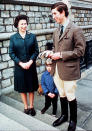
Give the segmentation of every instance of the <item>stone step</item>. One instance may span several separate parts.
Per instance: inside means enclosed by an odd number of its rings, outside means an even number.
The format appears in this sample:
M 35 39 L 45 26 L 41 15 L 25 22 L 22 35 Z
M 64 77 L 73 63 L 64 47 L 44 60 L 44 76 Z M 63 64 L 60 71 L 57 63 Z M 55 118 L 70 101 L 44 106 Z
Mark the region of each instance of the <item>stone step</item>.
M 20 124 L 13 120 L 12 120 L 4 115 L 0 113 L 0 131 L 14 131 L 12 130 L 16 129 L 16 131 L 31 131 L 29 129 Z
M 1 102 L 2 101 L 7 104 L 21 111 L 23 111 L 24 105 L 23 107 L 23 103 L 20 102 L 7 96 L 2 96 L 1 98 Z M 53 121 L 55 121 L 57 118 L 50 115 L 46 113 L 45 114 L 41 114 L 39 110 L 36 110 L 37 114 L 36 114 L 35 118 L 44 122 L 48 124 L 48 125 L 52 125 Z M 61 125 L 56 127 L 58 129 L 63 130 L 67 130 L 69 124 L 70 123 L 66 122 L 65 123 Z M 85 130 L 79 127 L 77 127 L 76 130 L 83 130 L 83 131 Z
M 45 131 L 43 130 L 50 131 L 59 131 L 59 130 L 41 121 L 36 119 L 36 118 L 33 117 L 29 115 L 27 115 L 20 111 L 16 109 L 15 109 L 12 107 L 2 102 L 0 102 L 0 113 L 4 115 L 10 119 L 11 119 L 16 122 L 22 125 L 27 128 L 31 131 L 31 130 L 34 131 L 38 130 L 41 131 Z M 19 106 L 18 104 L 17 106 Z

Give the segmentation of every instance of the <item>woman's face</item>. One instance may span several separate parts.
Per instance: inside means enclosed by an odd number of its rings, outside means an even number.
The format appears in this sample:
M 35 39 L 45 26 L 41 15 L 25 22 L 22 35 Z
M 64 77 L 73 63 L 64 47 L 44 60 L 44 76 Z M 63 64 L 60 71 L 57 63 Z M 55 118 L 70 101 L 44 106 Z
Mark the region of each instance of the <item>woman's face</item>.
M 18 30 L 21 32 L 25 32 L 27 29 L 27 21 L 25 20 L 20 20 L 18 24 Z

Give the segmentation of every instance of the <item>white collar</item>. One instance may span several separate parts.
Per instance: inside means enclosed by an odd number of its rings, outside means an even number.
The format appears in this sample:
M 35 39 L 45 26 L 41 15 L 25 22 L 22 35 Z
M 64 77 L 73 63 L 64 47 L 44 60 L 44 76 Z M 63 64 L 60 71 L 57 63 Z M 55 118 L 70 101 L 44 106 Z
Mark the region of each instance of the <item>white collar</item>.
M 69 19 L 67 17 L 67 19 L 63 25 L 64 26 L 63 31 L 64 31 L 69 23 Z

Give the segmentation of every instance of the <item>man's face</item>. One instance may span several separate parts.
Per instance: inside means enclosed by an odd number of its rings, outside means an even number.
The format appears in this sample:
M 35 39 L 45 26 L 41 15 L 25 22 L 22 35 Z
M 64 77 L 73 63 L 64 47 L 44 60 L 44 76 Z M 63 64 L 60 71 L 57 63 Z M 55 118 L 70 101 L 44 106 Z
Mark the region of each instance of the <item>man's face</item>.
M 53 9 L 52 10 L 52 14 L 53 18 L 58 24 L 62 24 L 64 20 L 65 14 L 64 10 L 61 14 L 58 10 L 57 12 L 57 8 Z

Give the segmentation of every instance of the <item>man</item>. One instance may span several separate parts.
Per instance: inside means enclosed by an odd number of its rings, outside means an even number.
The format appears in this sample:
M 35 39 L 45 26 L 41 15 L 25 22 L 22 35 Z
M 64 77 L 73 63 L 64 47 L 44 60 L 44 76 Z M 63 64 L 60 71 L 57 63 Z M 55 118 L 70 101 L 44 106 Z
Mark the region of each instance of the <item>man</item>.
M 68 131 L 75 131 L 77 122 L 77 101 L 75 96 L 76 80 L 78 80 L 80 77 L 80 57 L 84 55 L 85 49 L 85 39 L 83 35 L 82 31 L 79 27 L 75 25 L 69 20 L 68 16 L 69 14 L 67 5 L 62 2 L 58 2 L 58 3 L 53 4 L 51 9 L 52 11 L 53 18 L 57 23 L 61 25 L 61 29 L 56 29 L 56 30 L 53 35 L 54 45 L 54 53 L 50 53 L 49 56 L 54 62 L 52 69 L 51 74 L 54 75 L 54 81 L 56 85 L 59 92 L 60 98 L 61 108 L 62 112 L 60 117 L 53 123 L 53 126 L 57 126 L 68 120 L 68 104 L 69 102 L 70 112 L 70 119 L 69 124 Z

